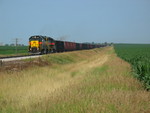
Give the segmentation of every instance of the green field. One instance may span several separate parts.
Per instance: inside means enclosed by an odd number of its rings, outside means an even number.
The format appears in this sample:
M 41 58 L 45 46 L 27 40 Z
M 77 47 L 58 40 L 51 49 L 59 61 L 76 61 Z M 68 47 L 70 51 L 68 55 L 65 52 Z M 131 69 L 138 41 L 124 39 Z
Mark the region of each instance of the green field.
M 141 81 L 142 81 L 144 85 L 147 90 L 150 90 L 150 44 L 116 44 L 115 46 L 115 50 L 118 56 L 125 60 L 126 61 L 132 64 L 133 71 L 135 76 Z
M 0 55 L 8 55 L 17 54 L 28 53 L 28 46 L 18 46 L 17 49 L 17 53 L 16 51 L 16 47 L 14 46 L 0 46 Z

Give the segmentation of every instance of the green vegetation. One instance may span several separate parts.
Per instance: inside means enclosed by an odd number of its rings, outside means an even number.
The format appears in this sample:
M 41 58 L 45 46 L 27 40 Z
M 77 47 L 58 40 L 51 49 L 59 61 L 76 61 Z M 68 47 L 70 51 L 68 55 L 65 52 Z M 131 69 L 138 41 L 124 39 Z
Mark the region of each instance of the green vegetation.
M 16 47 L 14 46 L 0 46 L 0 55 L 9 55 L 16 54 Z M 28 46 L 18 46 L 17 49 L 17 54 L 21 54 L 19 53 L 23 54 L 21 53 L 27 53 L 28 51 Z
M 150 96 L 149 92 L 145 91 L 140 82 L 135 79 L 131 76 L 130 69 L 130 65 L 122 60 L 116 56 L 112 47 L 106 47 L 106 48 L 78 51 L 68 52 L 56 54 L 46 55 L 40 58 L 34 59 L 36 61 L 42 64 L 45 60 L 50 65 L 36 66 L 31 67 L 21 71 L 16 70 L 11 72 L 10 71 L 0 72 L 0 113 L 128 113 L 138 113 L 143 112 L 148 113 L 150 104 Z M 31 60 L 31 64 L 33 63 Z
M 126 61 L 132 64 L 133 69 L 134 73 L 134 74 L 139 80 L 143 82 L 144 85 L 147 90 L 150 90 L 150 44 L 143 44 L 145 45 L 139 44 L 116 44 L 115 46 L 115 50 L 118 56 L 125 60 Z
M 62 54 L 53 55 L 55 54 L 51 55 L 49 55 L 44 58 L 46 60 L 49 62 L 59 64 L 68 64 L 74 62 L 74 57 L 70 56 L 72 55 Z

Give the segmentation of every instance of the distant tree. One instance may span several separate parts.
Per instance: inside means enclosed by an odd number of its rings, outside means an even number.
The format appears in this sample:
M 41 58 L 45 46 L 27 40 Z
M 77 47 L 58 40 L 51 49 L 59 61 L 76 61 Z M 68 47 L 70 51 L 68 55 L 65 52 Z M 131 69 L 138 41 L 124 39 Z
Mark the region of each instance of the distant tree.
M 18 44 L 18 46 L 21 46 L 21 44 Z
M 15 44 L 10 44 L 10 46 L 15 46 Z
M 5 46 L 9 46 L 9 44 L 5 44 Z

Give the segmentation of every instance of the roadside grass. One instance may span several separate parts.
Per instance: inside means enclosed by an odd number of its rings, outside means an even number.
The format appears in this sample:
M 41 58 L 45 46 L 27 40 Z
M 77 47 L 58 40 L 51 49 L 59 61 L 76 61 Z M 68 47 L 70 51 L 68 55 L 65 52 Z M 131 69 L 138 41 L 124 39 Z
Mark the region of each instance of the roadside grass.
M 101 66 L 96 67 L 89 70 L 84 73 L 85 77 L 79 84 L 73 85 L 69 85 L 66 90 L 62 90 L 62 92 L 54 96 L 50 97 L 46 100 L 46 105 L 43 105 L 45 102 L 40 105 L 35 105 L 35 108 L 39 108 L 38 109 L 31 111 L 41 113 L 44 108 L 45 112 L 53 113 L 57 112 L 58 113 L 108 113 L 140 113 L 138 112 L 149 113 L 150 111 L 150 93 L 144 90 L 141 84 L 135 79 L 131 76 L 130 69 L 131 69 L 129 64 L 116 57 L 115 55 L 111 55 L 111 58 L 105 63 Z
M 0 100 L 1 98 L 0 105 L 0 111 L 5 113 L 10 111 L 15 112 L 20 112 L 21 109 L 25 109 L 25 111 L 30 108 L 30 107 L 33 103 L 40 102 L 45 98 L 46 98 L 53 92 L 57 89 L 57 90 L 66 86 L 70 84 L 71 77 L 68 71 L 68 69 L 69 69 L 73 70 L 75 66 L 74 63 L 78 63 L 86 61 L 87 57 L 88 59 L 90 54 L 96 53 L 92 50 L 88 50 L 90 51 L 78 51 L 65 53 L 55 54 L 49 55 L 42 58 L 42 60 L 45 60 L 50 63 L 54 63 L 51 65 L 44 67 L 40 67 L 36 66 L 33 68 L 24 70 L 20 72 L 14 72 L 10 73 L 6 72 L 1 72 L 0 75 Z M 101 49 L 98 50 L 101 51 Z M 63 60 L 60 59 L 62 58 Z
M 96 49 L 84 51 L 77 51 L 65 53 L 55 54 L 49 55 L 42 58 L 53 65 L 42 67 L 36 67 L 29 69 L 24 70 L 20 72 L 16 72 L 9 74 L 6 72 L 0 73 L 0 113 L 100 113 L 136 113 L 143 112 L 148 113 L 150 109 L 150 93 L 144 90 L 140 82 L 133 78 L 131 74 L 131 68 L 129 64 L 116 56 L 112 47 L 109 47 L 101 49 Z

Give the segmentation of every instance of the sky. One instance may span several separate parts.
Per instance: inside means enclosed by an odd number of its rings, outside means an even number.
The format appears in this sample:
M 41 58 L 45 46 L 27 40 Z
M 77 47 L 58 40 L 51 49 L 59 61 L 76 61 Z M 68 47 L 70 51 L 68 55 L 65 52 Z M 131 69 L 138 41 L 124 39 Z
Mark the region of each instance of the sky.
M 101 43 L 105 42 L 122 43 L 150 43 L 150 0 L 0 0 L 0 43 L 15 43 L 15 38 L 19 38 L 19 43 L 27 45 L 29 37 L 35 35 L 42 35 L 51 37 L 55 39 L 62 39 L 67 41 L 80 42 L 80 43 L 85 42 L 92 42 Z

